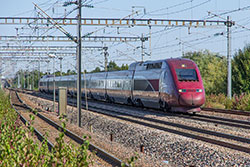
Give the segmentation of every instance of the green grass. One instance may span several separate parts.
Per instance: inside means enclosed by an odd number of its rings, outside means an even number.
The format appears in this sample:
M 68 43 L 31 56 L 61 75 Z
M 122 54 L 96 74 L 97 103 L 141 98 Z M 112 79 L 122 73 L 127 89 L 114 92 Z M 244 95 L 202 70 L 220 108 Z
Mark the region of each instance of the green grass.
M 240 95 L 235 95 L 231 98 L 233 99 L 228 99 L 226 95 L 222 94 L 217 95 L 211 94 L 213 95 L 207 95 L 206 97 L 206 101 L 204 106 L 207 107 L 217 108 L 224 109 L 232 109 L 239 110 L 250 111 L 250 93 L 243 93 Z
M 84 136 L 85 141 L 81 146 L 76 146 L 71 143 L 64 143 L 64 133 L 62 131 L 56 139 L 56 143 L 54 147 L 50 153 L 46 141 L 41 142 L 34 141 L 34 127 L 24 128 L 17 114 L 13 108 L 11 108 L 9 97 L 0 88 L 0 166 L 10 167 L 14 166 L 47 167 L 52 167 L 57 166 L 64 167 L 79 167 L 77 166 L 85 167 L 93 165 L 93 161 L 94 153 L 90 153 L 88 152 L 90 136 L 88 137 Z M 131 167 L 135 167 L 135 162 L 138 158 L 138 154 L 126 160 Z M 65 120 L 63 120 L 62 125 L 65 132 L 66 127 Z M 30 119 L 34 121 L 34 116 L 30 115 Z M 125 166 L 124 162 L 121 166 Z
M 33 136 L 34 134 L 32 125 L 30 129 L 24 128 L 21 126 L 22 124 L 18 118 L 16 112 L 12 109 L 9 101 L 9 97 L 1 90 L 0 91 L 0 149 L 0 166 L 5 166 L 9 167 L 16 166 L 70 166 L 74 167 L 77 166 L 88 166 L 93 163 L 93 154 L 88 154 L 89 141 L 87 137 L 85 143 L 80 146 L 75 146 L 72 144 L 66 144 L 64 141 L 64 132 L 60 133 L 56 140 L 55 146 L 51 152 L 48 149 L 47 144 L 45 141 L 41 143 L 39 142 L 35 142 Z M 63 127 L 65 128 L 65 123 L 62 123 Z

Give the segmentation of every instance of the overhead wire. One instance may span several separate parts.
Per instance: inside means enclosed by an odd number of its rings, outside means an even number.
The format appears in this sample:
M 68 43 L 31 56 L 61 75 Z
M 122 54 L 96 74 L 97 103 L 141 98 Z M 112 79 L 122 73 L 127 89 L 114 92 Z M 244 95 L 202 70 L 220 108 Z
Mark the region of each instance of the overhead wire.
M 47 3 L 51 1 L 48 1 L 43 3 L 40 5 L 45 6 L 46 5 L 47 6 L 52 4 L 53 5 L 57 4 L 59 2 L 57 1 L 53 3 L 49 3 L 49 4 Z M 28 25 L 30 28 L 30 25 L 36 22 L 39 18 L 35 19 L 33 20 L 35 21 L 30 22 Z M 45 12 L 49 10 L 51 7 L 51 5 L 49 8 L 44 10 Z M 32 11 L 33 14 L 34 10 L 36 13 L 36 6 Z M 18 29 L 21 29 L 25 27 L 26 26 L 28 26 L 26 25 Z M 39 12 L 37 12 L 38 14 L 39 16 Z M 35 29 L 34 28 L 34 30 L 35 30 Z
M 233 13 L 236 12 L 242 11 L 245 10 L 250 10 L 250 5 L 245 7 L 232 10 L 218 14 L 216 15 L 220 16 Z M 208 17 L 208 15 L 206 19 L 210 19 L 216 17 L 215 15 Z
M 204 44 L 205 41 L 208 41 L 214 38 L 216 37 L 214 37 L 210 35 L 210 36 L 207 37 L 209 39 L 206 40 L 206 37 L 205 37 L 200 39 L 196 39 L 190 42 L 197 42 L 196 40 L 199 40 L 197 41 L 202 40 L 204 40 L 202 42 L 198 43 L 195 44 L 199 44 L 203 42 Z M 238 24 L 238 26 L 242 27 L 240 28 L 245 28 L 246 30 L 250 30 L 248 28 L 242 25 Z M 249 8 L 248 6 L 243 8 L 240 10 L 244 9 L 245 9 L 245 10 Z M 231 11 L 232 14 L 232 12 L 236 12 L 238 11 L 235 10 Z M 224 14 L 228 13 L 230 12 L 224 12 Z M 245 23 L 248 24 L 248 23 L 249 22 Z M 226 32 L 222 33 L 225 34 L 225 33 Z M 159 34 L 162 35 L 162 34 L 163 33 Z M 165 30 L 160 30 L 163 31 Z M 243 31 L 238 31 L 241 32 Z M 224 39 L 223 41 L 225 41 Z M 191 41 L 187 41 L 189 42 Z M 176 45 L 178 45 L 177 43 Z
M 169 10 L 169 9 L 184 5 L 191 2 L 192 1 L 194 0 L 189 0 L 184 2 L 183 2 L 173 5 L 169 7 L 166 7 L 152 11 L 148 12 L 147 14 L 151 15 L 151 13 L 159 12 L 160 11 L 165 10 Z
M 236 25 L 242 28 L 246 29 L 250 31 L 250 28 L 244 26 L 237 23 L 233 23 Z M 220 18 L 224 20 L 228 20 L 224 18 L 217 14 L 211 13 L 210 11 L 210 13 L 216 17 Z
M 123 9 L 114 8 L 100 7 L 95 7 L 95 9 L 100 9 L 107 10 L 111 11 L 109 10 L 117 11 L 130 12 L 131 12 L 131 10 L 127 10 Z
M 93 3 L 94 4 L 98 4 L 103 3 L 108 1 L 110 0 L 101 0 L 101 1 Z M 94 0 L 90 0 L 92 1 Z
M 173 12 L 172 13 L 176 13 L 177 12 L 177 13 L 180 12 L 192 9 L 199 6 L 204 5 L 204 4 L 209 2 L 211 0 L 207 0 L 209 1 L 206 1 L 202 3 L 196 5 L 185 9 L 179 11 Z M 163 32 L 167 29 L 165 27 L 164 30 L 161 30 L 157 32 L 152 32 L 152 35 L 156 34 L 161 33 L 159 36 L 160 36 L 158 40 L 157 39 L 158 43 L 161 37 L 162 37 L 162 33 L 161 32 Z M 184 2 L 186 3 L 191 3 L 192 1 L 193 0 L 189 1 Z M 175 7 L 180 5 L 182 4 L 178 4 L 173 6 L 171 7 Z M 168 8 L 162 8 L 162 10 L 166 9 L 170 9 Z M 170 13 L 168 13 L 166 14 L 172 14 Z M 155 11 L 157 11 L 156 9 Z M 175 26 L 174 28 L 176 28 Z
M 154 35 L 160 34 L 162 36 L 164 34 L 169 33 L 170 30 L 166 29 L 167 30 L 163 29 L 165 30 L 161 30 L 158 32 L 152 32 L 152 35 Z M 215 39 L 211 37 L 206 39 L 211 39 L 209 40 L 213 39 Z M 191 44 L 193 42 L 191 39 Z M 199 41 L 198 39 L 199 43 L 200 41 L 203 42 L 202 40 Z M 93 2 L 91 1 L 86 1 L 89 2 Z M 176 27 L 172 28 L 175 29 L 176 29 Z M 123 44 L 121 43 L 123 42 L 119 43 L 119 44 Z M 190 4 L 190 1 L 186 1 L 189 2 Z M 238 31 L 236 30 L 235 30 L 236 32 Z M 101 2 L 102 2 L 102 1 L 101 0 Z M 105 26 L 105 28 L 106 28 L 106 27 Z M 240 32 L 239 31 L 239 33 L 240 33 Z M 155 37 L 156 36 L 154 36 L 154 37 Z M 205 38 L 205 37 L 204 36 L 204 38 Z M 188 40 L 188 42 L 189 42 L 189 41 Z
M 155 16 L 159 16 L 170 15 L 179 13 L 190 10 L 197 7 L 201 6 L 211 1 L 212 0 L 207 0 L 203 2 L 193 6 L 187 8 L 172 12 L 157 14 L 147 14 L 150 15 Z

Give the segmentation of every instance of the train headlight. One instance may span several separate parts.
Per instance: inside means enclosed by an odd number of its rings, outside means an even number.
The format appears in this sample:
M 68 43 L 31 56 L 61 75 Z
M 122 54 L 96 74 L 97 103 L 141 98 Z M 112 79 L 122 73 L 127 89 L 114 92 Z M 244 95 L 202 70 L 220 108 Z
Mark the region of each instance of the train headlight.
M 186 89 L 179 89 L 179 92 L 186 92 Z
M 202 89 L 196 89 L 196 92 L 202 92 Z

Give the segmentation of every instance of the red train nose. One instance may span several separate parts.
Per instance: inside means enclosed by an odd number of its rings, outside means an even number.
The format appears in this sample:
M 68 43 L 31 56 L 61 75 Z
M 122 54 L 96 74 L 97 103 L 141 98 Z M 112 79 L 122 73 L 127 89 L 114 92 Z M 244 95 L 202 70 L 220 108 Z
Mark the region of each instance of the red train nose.
M 180 105 L 187 106 L 199 106 L 203 105 L 205 101 L 205 97 L 203 93 L 183 93 L 185 94 L 180 94 L 179 99 L 179 101 Z

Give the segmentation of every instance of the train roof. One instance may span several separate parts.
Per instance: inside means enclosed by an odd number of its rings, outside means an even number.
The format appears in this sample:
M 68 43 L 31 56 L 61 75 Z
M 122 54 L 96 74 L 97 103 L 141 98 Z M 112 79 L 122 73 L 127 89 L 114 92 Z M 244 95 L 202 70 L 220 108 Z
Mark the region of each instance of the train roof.
M 55 81 L 62 80 L 60 81 L 68 80 L 66 81 L 71 80 L 75 80 L 76 79 L 76 75 L 68 75 L 64 76 L 57 76 L 55 77 Z M 47 75 L 43 76 L 40 80 L 40 82 L 41 82 L 49 80 L 53 80 L 54 75 L 53 77 L 53 75 Z
M 158 60 L 154 61 L 150 61 L 140 62 L 135 62 L 131 64 L 130 65 L 128 70 L 141 70 L 154 69 L 158 69 L 162 68 L 162 64 L 165 64 L 163 63 L 167 61 L 165 60 Z
M 182 62 L 183 64 L 183 62 L 195 64 L 192 60 L 184 58 L 168 58 L 170 59 L 165 59 L 153 61 L 137 62 L 135 62 L 131 64 L 130 63 L 129 70 L 144 70 L 159 69 L 166 68 L 167 64 L 177 64 Z
M 169 65 L 173 66 L 178 66 L 184 63 L 185 61 L 185 64 L 188 64 L 193 66 L 196 65 L 192 60 L 184 58 L 168 58 L 170 59 L 166 59 L 151 61 L 151 60 L 143 62 L 136 62 L 132 63 L 129 65 L 129 69 L 123 71 L 120 73 L 133 70 L 145 70 L 160 69 L 165 68 Z M 55 81 L 62 80 L 76 80 L 77 75 L 68 75 L 66 76 L 60 76 L 55 77 Z M 94 75 L 105 76 L 107 72 L 99 72 L 95 73 L 90 73 L 86 74 L 86 78 L 91 77 Z M 45 75 L 39 80 L 42 81 L 53 80 L 53 75 Z M 108 73 L 110 74 L 114 73 L 118 73 L 121 71 L 109 71 Z M 81 77 L 83 80 L 83 75 Z
M 178 67 L 182 67 L 180 66 L 185 67 L 183 66 L 188 67 L 192 67 L 196 66 L 195 62 L 189 59 L 183 58 L 176 58 L 174 59 L 167 59 L 168 64 L 172 66 Z

